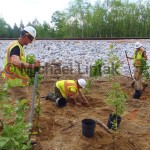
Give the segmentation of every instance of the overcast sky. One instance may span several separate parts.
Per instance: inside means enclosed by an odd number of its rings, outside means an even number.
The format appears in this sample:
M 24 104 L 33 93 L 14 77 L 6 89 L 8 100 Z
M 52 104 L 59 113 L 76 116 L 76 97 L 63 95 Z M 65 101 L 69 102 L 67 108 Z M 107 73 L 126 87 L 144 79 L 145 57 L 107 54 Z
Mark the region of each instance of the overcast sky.
M 13 27 L 14 23 L 18 23 L 16 24 L 19 25 L 21 20 L 22 20 L 25 26 L 29 21 L 32 22 L 36 17 L 40 23 L 44 23 L 42 22 L 45 21 L 48 23 L 50 23 L 51 16 L 55 11 L 59 10 L 59 11 L 63 10 L 69 6 L 69 2 L 72 0 L 0 0 L 0 17 L 3 17 L 5 21 Z M 96 0 L 88 0 L 93 4 Z

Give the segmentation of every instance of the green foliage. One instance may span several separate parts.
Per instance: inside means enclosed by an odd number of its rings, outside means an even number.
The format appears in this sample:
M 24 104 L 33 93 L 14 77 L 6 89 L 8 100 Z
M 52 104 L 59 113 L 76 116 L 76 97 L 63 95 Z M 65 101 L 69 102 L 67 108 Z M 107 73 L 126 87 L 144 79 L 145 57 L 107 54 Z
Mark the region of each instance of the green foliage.
M 28 75 L 30 78 L 29 86 L 34 85 L 34 79 L 36 71 L 38 71 L 40 68 L 36 69 L 28 69 L 26 70 Z M 27 56 L 26 54 L 26 62 L 30 64 L 31 64 L 35 63 L 35 56 L 33 55 L 28 54 Z M 44 78 L 43 77 L 42 75 L 38 75 L 38 81 L 37 81 L 39 85 L 40 81 Z
M 118 117 L 114 116 L 112 117 L 116 117 L 113 121 L 112 124 L 112 128 L 113 130 L 117 130 L 117 118 Z
M 0 102 L 6 99 L 7 93 L 6 88 L 4 86 L 0 85 Z
M 20 30 L 21 30 L 17 25 L 15 22 L 13 29 L 14 29 L 12 33 L 12 35 L 14 38 L 18 38 L 20 35 Z
M 17 78 L 15 79 L 11 80 L 13 79 L 8 79 L 6 82 L 5 87 L 6 85 L 6 89 L 9 89 L 13 87 L 20 86 L 25 86 L 23 85 L 22 84 L 22 80 Z
M 34 64 L 35 62 L 35 56 L 33 55 L 28 54 L 27 56 L 26 54 L 26 62 L 30 64 Z
M 25 113 L 26 109 L 28 109 L 30 108 L 26 105 L 28 100 L 24 99 L 20 100 L 22 101 L 16 100 L 16 105 L 15 112 L 16 110 L 15 122 L 23 121 L 25 117 Z
M 125 108 L 125 104 L 127 97 L 122 90 L 120 84 L 118 83 L 114 83 L 113 82 L 112 87 L 109 92 L 108 94 L 107 103 L 113 107 L 115 112 L 113 112 L 117 115 L 121 115 L 120 116 L 124 113 Z
M 120 60 L 118 56 L 114 53 L 114 49 L 112 48 L 114 48 L 113 44 L 110 44 L 110 47 L 108 55 L 108 68 L 106 73 L 110 75 L 116 76 L 114 75 L 119 75 L 120 73 L 119 68 L 120 70 Z
M 24 118 L 25 120 L 25 110 L 28 108 L 26 104 L 27 102 L 27 100 L 16 101 L 16 103 L 15 105 L 11 103 L 5 99 L 5 101 L 1 102 L 0 105 L 0 110 L 1 118 L 4 118 L 1 120 L 1 124 L 3 129 L 1 132 L 0 137 L 0 149 L 5 149 L 12 150 L 12 149 L 19 150 L 29 150 L 31 147 L 29 140 L 29 134 L 30 134 L 28 130 L 31 125 L 26 123 L 25 124 Z M 4 123 L 10 119 L 13 120 L 13 123 L 9 124 Z
M 35 126 L 39 128 L 38 125 L 39 119 L 41 112 L 40 98 L 40 94 L 38 90 L 38 86 L 40 82 L 43 78 L 43 76 L 39 74 L 38 75 L 36 89 L 36 98 L 35 109 L 35 113 L 37 118 L 36 119 L 36 125 Z M 28 74 L 30 77 L 30 81 L 29 86 L 30 86 L 34 85 L 35 75 L 36 72 L 34 72 L 39 70 L 32 70 L 34 71 L 30 72 L 30 74 Z M 33 55 L 27 55 L 26 58 L 26 62 L 31 63 L 29 64 L 33 64 L 35 61 L 35 56 Z
M 87 95 L 92 86 L 92 81 L 91 80 L 87 80 L 87 82 L 86 86 L 84 90 L 85 95 Z
M 150 4 L 149 0 L 146 0 L 143 4 L 140 0 L 137 2 L 123 1 L 119 0 L 115 0 L 95 1 L 95 4 L 93 5 L 87 1 L 83 0 L 74 0 L 67 6 L 69 7 L 61 11 L 59 10 L 54 12 L 48 23 L 44 21 L 42 24 L 36 19 L 26 25 L 31 25 L 35 27 L 37 31 L 37 38 L 79 38 L 96 37 L 100 38 L 127 37 L 149 37 L 150 31 L 149 25 L 150 23 L 149 17 L 150 15 Z M 15 24 L 13 28 L 10 27 L 2 17 L 0 17 L 0 37 L 5 38 L 11 38 L 9 37 L 18 38 L 21 31 L 24 26 L 21 20 L 19 27 Z
M 125 93 L 124 95 L 123 89 L 122 91 L 121 87 L 119 83 L 117 83 L 116 77 L 119 75 L 120 63 L 119 57 L 116 55 L 115 54 L 113 50 L 114 47 L 112 43 L 110 46 L 108 57 L 109 59 L 108 64 L 109 64 L 111 69 L 109 70 L 111 71 L 107 73 L 109 73 L 109 77 L 112 78 L 112 86 L 108 93 L 107 103 L 113 107 L 114 109 L 114 113 L 112 114 L 116 116 L 116 118 L 113 123 L 113 129 L 117 129 L 117 116 L 121 116 L 124 112 L 125 108 L 125 104 L 127 97 Z
M 67 28 L 66 24 L 66 20 L 67 22 L 66 17 L 64 13 L 59 11 L 55 11 L 52 16 L 52 21 L 54 24 L 56 29 L 55 32 L 56 37 L 60 37 L 61 38 L 66 36 L 64 35 L 68 32 L 66 32 L 66 26 Z
M 44 78 L 43 75 L 38 74 L 38 79 L 37 84 L 39 84 L 42 80 Z M 34 77 L 30 77 L 30 79 L 29 86 L 35 85 L 34 84 Z
M 35 125 L 37 129 L 38 127 L 38 133 L 39 131 L 39 118 L 41 114 L 41 109 L 40 98 L 40 94 L 38 90 L 39 85 L 40 81 L 44 78 L 42 77 L 44 76 L 38 75 L 38 79 L 36 87 L 36 92 L 35 90 L 36 94 L 35 109 L 35 118 L 36 116 Z M 31 81 L 33 81 L 29 83 L 32 85 L 34 85 L 34 79 L 32 76 Z
M 4 38 L 12 36 L 11 35 L 11 27 L 5 22 L 7 21 L 3 20 L 5 19 L 0 16 L 0 38 Z
M 29 150 L 31 147 L 29 140 L 28 142 L 29 132 L 27 132 L 27 127 L 28 127 L 24 121 L 20 122 L 19 122 L 12 125 L 4 125 L 3 131 L 0 137 L 0 149 L 13 150 L 13 149 L 18 150 Z
M 97 60 L 96 60 L 94 65 L 91 67 L 90 72 L 90 76 L 93 77 L 98 77 L 102 76 L 102 70 L 101 69 L 103 65 L 103 60 L 101 59 Z
M 35 110 L 36 120 L 35 125 L 38 130 L 38 134 L 40 129 L 39 128 L 39 120 L 41 113 L 41 106 L 40 101 L 41 103 L 40 98 L 40 94 L 38 90 L 38 89 L 37 87 L 36 93 L 36 97 Z
M 150 79 L 149 67 L 147 61 L 146 61 L 143 59 L 142 58 L 141 65 L 142 63 L 141 68 L 142 74 L 145 82 Z
M 39 119 L 41 112 L 40 98 L 40 94 L 38 90 L 38 86 L 40 82 L 43 78 L 44 77 L 40 74 L 38 74 L 37 82 L 36 89 L 36 96 L 35 109 L 35 113 L 37 118 L 36 119 L 36 124 L 35 125 L 38 129 L 39 131 L 39 126 L 38 125 Z M 34 85 L 35 75 L 36 71 L 38 71 L 40 68 L 38 70 L 33 70 L 30 72 L 28 74 L 30 78 L 30 81 L 29 86 L 30 86 Z M 31 64 L 35 63 L 35 56 L 33 55 L 27 55 L 26 58 L 26 62 L 30 63 Z
M 28 130 L 31 125 L 25 122 L 25 112 L 28 107 L 27 105 L 27 101 L 28 100 L 24 99 L 20 101 L 17 100 L 13 102 L 12 101 L 10 102 L 7 98 L 7 93 L 6 89 L 7 89 L 11 88 L 15 86 L 19 86 L 21 82 L 18 80 L 8 80 L 7 85 L 1 85 L 0 88 L 0 94 L 1 98 L 0 105 L 0 114 L 1 116 L 0 125 L 2 129 L 0 133 L 0 149 L 13 150 L 29 150 L 31 147 L 31 145 L 28 138 L 30 133 Z M 12 123 L 9 123 L 10 122 Z
M 11 116 L 14 111 L 15 113 L 15 109 L 12 104 L 8 103 L 3 103 L 2 105 L 2 102 L 0 106 L 1 110 L 1 114 L 6 117 L 5 118 L 5 119 L 9 118 L 13 117 Z
M 34 64 L 35 62 L 35 56 L 33 55 L 28 54 L 27 56 L 26 54 L 26 62 L 30 64 Z M 27 74 L 30 78 L 33 77 L 34 77 L 35 73 L 36 70 L 33 68 L 28 68 L 30 69 L 26 69 Z

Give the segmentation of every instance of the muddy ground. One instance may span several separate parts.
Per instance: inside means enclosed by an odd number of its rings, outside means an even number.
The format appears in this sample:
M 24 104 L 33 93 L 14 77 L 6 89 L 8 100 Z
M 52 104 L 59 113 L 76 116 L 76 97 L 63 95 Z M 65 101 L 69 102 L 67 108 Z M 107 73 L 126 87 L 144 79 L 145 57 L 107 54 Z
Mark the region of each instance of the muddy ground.
M 132 98 L 133 92 L 131 85 L 131 78 L 121 76 L 117 79 L 120 83 L 124 91 L 128 96 L 126 104 L 126 110 L 122 118 L 119 130 L 115 131 L 111 134 L 109 133 L 100 126 L 96 125 L 94 137 L 87 138 L 82 135 L 82 128 L 81 121 L 86 118 L 100 120 L 104 123 L 107 124 L 108 117 L 109 113 L 113 112 L 113 108 L 106 103 L 107 95 L 111 84 L 108 79 L 104 78 L 92 79 L 92 84 L 91 88 L 86 96 L 89 101 L 91 107 L 84 105 L 80 107 L 73 104 L 69 104 L 65 107 L 59 109 L 54 102 L 41 99 L 41 116 L 39 122 L 39 126 L 40 132 L 32 137 L 34 137 L 37 139 L 38 143 L 33 148 L 33 150 L 150 150 L 150 110 L 149 112 L 150 105 L 150 88 L 148 87 L 145 91 L 140 99 L 138 100 Z M 58 79 L 55 75 L 54 77 L 46 77 L 41 83 L 39 87 L 40 96 L 44 96 L 48 94 L 48 92 L 53 91 L 54 84 Z M 80 76 L 75 75 L 73 76 L 64 76 L 59 78 L 60 79 L 76 79 Z M 32 130 L 37 132 L 37 127 Z M 30 91 L 32 95 L 32 87 Z

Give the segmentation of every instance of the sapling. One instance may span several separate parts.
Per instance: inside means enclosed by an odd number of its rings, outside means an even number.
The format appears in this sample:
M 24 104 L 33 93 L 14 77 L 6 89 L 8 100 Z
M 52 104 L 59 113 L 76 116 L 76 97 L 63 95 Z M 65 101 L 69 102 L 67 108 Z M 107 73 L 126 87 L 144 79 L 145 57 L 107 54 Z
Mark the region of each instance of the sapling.
M 98 77 L 102 76 L 102 68 L 103 64 L 104 64 L 102 59 L 97 59 L 99 60 L 96 60 L 94 65 L 90 68 L 90 76 L 93 77 Z
M 39 131 L 39 124 L 38 126 L 39 119 L 41 112 L 40 98 L 40 94 L 38 90 L 38 86 L 40 82 L 43 78 L 43 76 L 39 74 L 38 75 L 38 79 L 36 87 L 36 97 L 35 108 L 35 112 L 37 117 L 36 120 L 37 118 L 35 126 L 38 128 Z M 28 76 L 30 77 L 30 81 L 29 85 L 32 86 L 30 85 L 34 85 L 34 80 L 35 72 L 39 70 L 41 68 L 37 69 L 34 69 L 30 70 L 29 68 Z M 33 55 L 29 55 L 29 53 L 26 57 L 26 62 L 27 62 L 31 64 L 35 63 L 35 56 Z
M 92 81 L 91 80 L 87 80 L 87 82 L 86 86 L 84 90 L 85 95 L 87 95 L 92 86 L 91 87 Z
M 125 107 L 125 103 L 127 98 L 126 94 L 122 91 L 120 84 L 118 83 L 113 82 L 112 85 L 112 87 L 108 94 L 107 103 L 113 107 L 114 109 L 114 113 L 112 113 L 112 116 L 115 116 L 116 118 L 114 122 L 113 123 L 114 127 L 112 128 L 117 129 L 117 117 L 122 115 L 124 113 Z
M 146 62 L 143 58 L 141 61 L 142 66 L 141 64 L 141 70 L 144 82 L 145 83 L 149 83 L 150 81 L 150 72 L 149 74 L 150 69 L 149 71 L 150 68 L 147 62 L 147 60 Z
M 29 76 L 30 80 L 29 84 L 30 86 L 34 85 L 34 80 L 35 72 L 39 70 L 41 68 L 36 69 L 38 68 L 35 69 L 31 68 L 30 69 L 26 69 L 27 75 Z M 36 60 L 35 56 L 33 55 L 28 54 L 27 56 L 26 54 L 26 62 L 30 64 L 34 64 Z M 38 84 L 43 78 L 43 77 L 40 73 L 38 76 L 38 82 L 37 80 Z
M 27 56 L 26 54 L 26 62 L 30 64 L 34 64 L 35 62 L 35 56 L 33 55 L 28 54 Z M 28 68 L 30 69 L 26 69 L 26 71 L 27 75 L 31 78 L 34 77 L 35 73 L 35 69 L 33 68 Z
M 112 113 L 112 116 L 115 116 L 115 119 L 113 123 L 113 129 L 117 129 L 117 120 L 118 116 L 121 116 L 124 112 L 125 108 L 125 104 L 127 97 L 126 95 L 121 88 L 120 84 L 117 81 L 117 77 L 120 73 L 119 70 L 120 66 L 120 62 L 119 58 L 115 54 L 113 50 L 113 45 L 110 45 L 110 51 L 108 56 L 109 60 L 108 63 L 110 67 L 109 72 L 108 71 L 109 76 L 112 80 L 112 85 L 111 90 L 109 90 L 107 101 L 107 103 L 113 107 L 114 109 L 114 113 Z

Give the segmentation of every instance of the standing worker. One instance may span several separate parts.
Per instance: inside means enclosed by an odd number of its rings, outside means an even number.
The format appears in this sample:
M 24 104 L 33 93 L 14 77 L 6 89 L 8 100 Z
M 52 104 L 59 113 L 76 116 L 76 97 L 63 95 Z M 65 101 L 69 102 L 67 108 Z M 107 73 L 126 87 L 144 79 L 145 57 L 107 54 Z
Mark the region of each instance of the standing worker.
M 10 88 L 10 93 L 16 101 L 17 100 L 27 99 L 27 104 L 29 107 L 25 112 L 25 121 L 28 122 L 29 122 L 30 112 L 30 103 L 28 99 L 28 91 L 29 77 L 28 77 L 26 69 L 34 69 L 40 66 L 40 61 L 35 61 L 35 63 L 33 64 L 26 63 L 25 55 L 23 46 L 27 45 L 33 41 L 35 39 L 36 35 L 36 29 L 31 26 L 27 26 L 21 31 L 20 38 L 17 40 L 12 42 L 8 47 L 6 52 L 6 56 L 4 65 L 4 69 L 2 75 L 6 81 L 6 82 L 9 80 L 15 81 L 19 81 L 20 84 L 18 85 L 14 85 L 14 86 Z
M 83 88 L 85 88 L 86 84 L 86 81 L 83 79 L 78 79 L 77 81 L 73 80 L 61 80 L 56 82 L 55 87 L 55 93 L 58 97 L 62 98 L 60 97 L 64 97 L 69 103 L 71 99 L 73 100 L 76 105 L 81 106 L 80 102 L 78 100 L 77 94 L 78 92 L 82 99 L 82 103 L 83 102 L 89 105 L 88 101 L 85 96 L 81 93 L 80 89 Z
M 23 46 L 26 45 L 27 45 L 33 41 L 35 39 L 36 35 L 36 30 L 31 26 L 26 26 L 21 33 L 20 38 L 17 40 L 12 42 L 8 47 L 6 53 L 6 57 L 4 65 L 4 69 L 2 75 L 6 81 L 8 80 L 12 80 L 12 81 L 16 80 L 21 81 L 21 85 L 13 87 L 10 89 L 10 93 L 11 93 L 14 99 L 20 100 L 24 99 L 28 99 L 28 91 L 29 77 L 28 77 L 26 69 L 32 69 L 36 68 L 40 66 L 40 62 L 38 61 L 37 61 L 33 64 L 26 63 L 25 58 L 24 50 Z M 29 122 L 29 114 L 27 114 L 26 119 L 27 122 L 27 118 Z
M 141 96 L 142 92 L 147 85 L 148 84 L 143 84 L 142 81 L 142 62 L 147 60 L 147 57 L 146 52 L 147 51 L 143 50 L 142 45 L 140 42 L 136 42 L 135 45 L 136 51 L 135 49 L 134 56 L 132 57 L 127 57 L 130 59 L 134 59 L 134 63 L 133 64 L 135 68 L 134 73 L 134 77 L 135 81 L 134 85 L 135 91 L 136 94 L 137 92 L 137 96 L 134 94 L 133 98 L 137 98 L 137 99 Z

